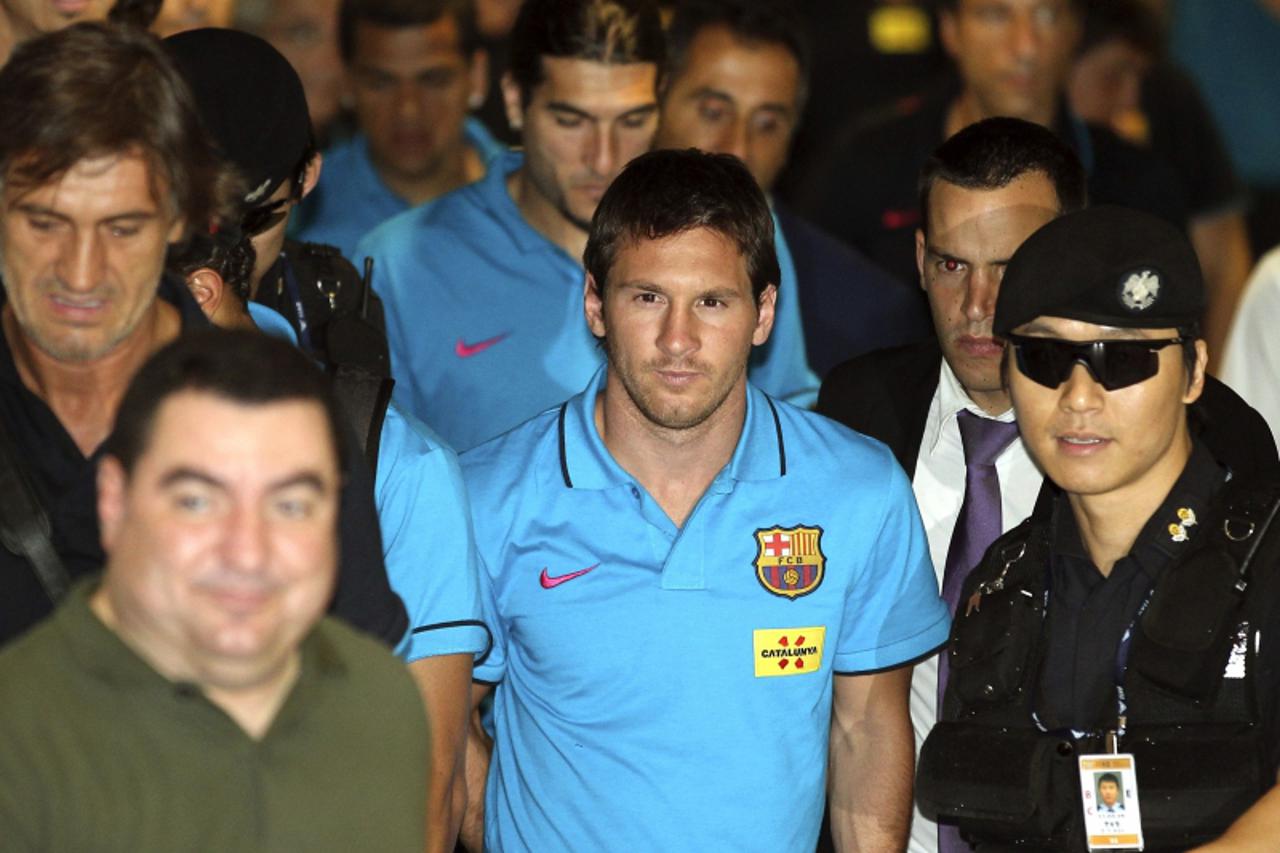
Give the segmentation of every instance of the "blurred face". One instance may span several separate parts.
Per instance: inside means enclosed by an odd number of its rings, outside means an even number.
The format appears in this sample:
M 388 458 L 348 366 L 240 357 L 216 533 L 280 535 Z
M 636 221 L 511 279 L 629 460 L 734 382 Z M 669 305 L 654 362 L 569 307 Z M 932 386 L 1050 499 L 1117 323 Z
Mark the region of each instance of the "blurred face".
M 973 401 L 995 415 L 1008 409 L 1008 401 L 999 372 L 1003 345 L 992 333 L 992 323 L 998 290 L 1009 258 L 1029 235 L 1059 214 L 1059 201 L 1052 183 L 1043 172 L 1030 172 L 995 190 L 969 190 L 938 179 L 929 194 L 928 236 L 917 230 L 917 262 L 943 355 Z
M 657 123 L 656 66 L 649 63 L 611 65 L 592 61 L 543 56 L 544 80 L 533 91 L 527 108 L 521 108 L 519 87 L 508 77 L 502 84 L 509 120 L 522 130 L 524 150 L 522 207 L 535 223 L 565 221 L 584 233 L 604 191 L 629 160 L 649 149 Z
M 337 26 L 338 0 L 275 0 L 259 34 L 283 54 L 300 76 L 306 94 L 308 109 L 314 125 L 318 128 L 326 127 L 339 112 L 343 83 L 343 67 L 337 44 Z
M 611 389 L 620 385 L 636 410 L 650 423 L 670 431 L 698 427 L 717 413 L 731 396 L 745 394 L 746 367 L 752 346 L 765 343 L 772 327 L 776 289 L 770 284 L 757 307 L 744 259 L 733 242 L 712 229 L 700 228 L 680 234 L 623 247 L 616 255 L 602 298 L 588 276 L 585 308 L 592 333 L 606 339 Z
M 0 0 L 0 9 L 17 36 L 22 40 L 37 34 L 56 30 L 77 22 L 88 20 L 103 20 L 114 4 L 114 0 Z
M 391 28 L 360 22 L 355 27 L 355 50 L 350 66 L 350 79 L 358 125 L 368 138 L 371 156 L 380 171 L 408 180 L 427 178 L 456 165 L 464 148 L 463 125 L 471 95 L 483 96 L 484 79 L 475 79 L 472 60 L 461 51 L 456 20 L 449 14 L 429 25 Z
M 940 14 L 940 32 L 946 49 L 956 62 L 968 94 L 975 98 L 984 117 L 1003 115 L 1044 122 L 1050 117 L 1063 88 L 1080 26 L 1068 0 L 959 0 L 956 10 Z
M 660 121 L 655 146 L 666 148 L 698 148 L 707 152 L 732 154 L 744 161 L 762 188 L 769 190 L 786 161 L 789 143 L 799 116 L 800 66 L 783 44 L 742 42 L 725 27 L 715 26 L 702 29 L 691 43 L 684 69 L 671 81 L 662 101 Z
M 1072 496 L 1111 496 L 1131 499 L 1139 505 L 1163 498 L 1182 470 L 1190 453 L 1185 407 L 1200 397 L 1207 351 L 1203 341 L 1197 343 L 1198 360 L 1193 374 L 1188 378 L 1179 344 L 1159 349 L 1159 369 L 1155 377 L 1112 391 L 1105 390 L 1081 362 L 1074 365 L 1068 378 L 1056 388 L 1047 388 L 1023 375 L 1011 357 L 1005 371 L 1023 443 L 1047 476 Z M 1018 334 L 1072 341 L 1157 340 L 1178 337 L 1175 329 L 1121 329 L 1054 317 L 1041 317 L 1014 330 Z
M 1118 798 L 1118 787 L 1116 783 L 1108 780 L 1099 783 L 1098 789 L 1100 798 L 1104 805 L 1113 806 L 1116 802 Z
M 139 156 L 124 154 L 81 160 L 55 181 L 23 192 L 6 185 L 3 191 L 3 220 L 0 224 L 0 271 L 8 298 L 6 308 L 29 341 L 52 360 L 87 363 L 103 357 L 135 333 L 153 306 L 168 244 L 180 238 L 183 224 L 153 192 L 148 164 Z
M 127 477 L 116 459 L 105 458 L 99 472 L 99 514 L 108 562 L 101 592 L 110 625 L 165 676 L 225 691 L 262 685 L 285 670 L 301 639 L 327 608 L 336 575 L 339 474 L 324 409 L 315 401 L 293 400 L 246 406 L 206 392 L 187 390 L 171 396 L 160 406 L 147 447 Z
M 159 14 L 151 29 L 163 38 L 188 30 L 205 27 L 215 27 L 226 28 L 232 25 L 235 12 L 235 0 L 163 0 Z
M 1143 53 L 1125 41 L 1117 39 L 1100 44 L 1077 59 L 1071 71 L 1068 88 L 1072 109 L 1084 120 L 1108 126 L 1119 125 L 1123 127 L 1127 115 L 1139 110 L 1142 80 L 1150 64 L 1150 59 Z

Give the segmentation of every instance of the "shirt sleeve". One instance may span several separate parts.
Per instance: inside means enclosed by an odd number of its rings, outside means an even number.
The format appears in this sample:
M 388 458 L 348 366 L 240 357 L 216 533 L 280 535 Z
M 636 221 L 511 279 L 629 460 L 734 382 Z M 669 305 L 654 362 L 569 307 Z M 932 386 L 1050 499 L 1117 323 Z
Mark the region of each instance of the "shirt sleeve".
M 505 675 L 507 638 L 504 624 L 501 620 L 496 601 L 497 597 L 494 579 L 482 556 L 477 558 L 482 613 L 486 624 L 490 627 L 491 644 L 485 657 L 477 662 L 473 671 L 473 678 L 478 681 L 495 684 L 502 681 Z
M 874 539 L 866 550 L 866 561 L 849 592 L 834 662 L 835 672 L 847 674 L 874 671 L 904 664 L 938 649 L 947 640 L 950 624 L 949 612 L 940 598 L 923 528 L 908 480 L 898 464 L 890 462 L 883 497 L 884 512 L 878 527 L 871 530 Z
M 775 215 L 774 220 L 775 241 L 781 271 L 773 329 L 768 340 L 753 350 L 750 365 L 750 376 L 752 383 L 771 395 L 802 408 L 812 408 L 816 403 L 820 382 L 808 364 L 795 267 Z
M 488 645 L 488 631 L 481 617 L 474 536 L 465 491 L 455 453 L 424 426 L 392 405 L 383 423 L 376 482 L 376 495 L 388 574 L 392 586 L 404 601 L 409 615 L 409 629 L 395 651 L 406 661 L 446 654 L 483 655 Z

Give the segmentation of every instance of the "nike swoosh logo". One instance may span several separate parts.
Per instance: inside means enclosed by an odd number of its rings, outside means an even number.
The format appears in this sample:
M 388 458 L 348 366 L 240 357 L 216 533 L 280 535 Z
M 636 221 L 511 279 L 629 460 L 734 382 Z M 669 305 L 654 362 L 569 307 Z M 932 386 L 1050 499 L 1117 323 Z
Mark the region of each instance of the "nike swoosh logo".
M 469 358 L 503 341 L 508 335 L 508 333 L 503 333 L 488 339 L 472 344 L 467 344 L 463 339 L 459 338 L 455 345 L 455 354 L 460 358 Z
M 562 575 L 553 577 L 548 574 L 547 567 L 543 569 L 540 576 L 540 580 L 541 586 L 545 589 L 552 589 L 564 583 L 586 574 L 592 571 L 599 566 L 599 563 L 593 565 L 577 571 Z

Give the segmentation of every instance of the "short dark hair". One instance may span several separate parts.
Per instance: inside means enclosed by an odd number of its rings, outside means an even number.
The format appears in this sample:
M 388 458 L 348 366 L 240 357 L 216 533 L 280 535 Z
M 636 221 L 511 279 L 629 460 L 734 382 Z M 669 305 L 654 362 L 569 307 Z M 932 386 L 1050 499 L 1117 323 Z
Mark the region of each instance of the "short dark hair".
M 386 28 L 406 28 L 432 25 L 445 16 L 451 16 L 457 25 L 459 48 L 469 59 L 481 45 L 474 0 L 342 0 L 338 16 L 338 39 L 340 55 L 345 63 L 350 63 L 355 54 L 357 24 L 363 23 Z
M 152 356 L 137 372 L 122 398 L 112 433 L 103 445 L 104 452 L 118 459 L 126 473 L 131 473 L 138 459 L 146 452 L 159 410 L 168 397 L 186 391 L 205 392 L 238 404 L 261 405 L 296 400 L 317 402 L 324 409 L 339 471 L 345 470 L 345 453 L 342 435 L 343 423 L 329 378 L 296 347 L 262 332 L 205 328 L 183 334 Z
M 584 253 L 584 265 L 602 296 L 610 270 L 620 248 L 645 240 L 655 240 L 701 228 L 710 228 L 732 241 L 746 260 L 754 298 L 758 301 L 768 284 L 779 285 L 780 269 L 775 248 L 772 215 L 761 189 L 741 161 L 728 154 L 712 154 L 693 149 L 666 149 L 642 154 L 626 166 L 605 192 L 593 216 Z
M 532 90 L 544 80 L 543 57 L 572 58 L 608 64 L 651 63 L 662 69 L 665 55 L 665 38 L 656 6 L 649 0 L 524 0 L 511 31 L 509 71 L 521 92 L 522 102 L 527 106 L 532 96 Z
M 929 197 L 934 184 L 940 180 L 966 189 L 987 190 L 999 189 L 1028 173 L 1043 173 L 1053 184 L 1062 214 L 1082 209 L 1087 202 L 1086 175 L 1082 164 L 1072 149 L 1053 132 L 1037 124 L 1012 117 L 995 117 L 982 120 L 959 131 L 937 148 L 925 163 L 919 176 L 918 187 L 922 229 L 928 234 Z
M 250 236 L 233 227 L 224 227 L 211 231 L 197 231 L 181 246 L 171 247 L 166 258 L 166 271 L 184 279 L 197 270 L 206 268 L 214 270 L 239 298 L 248 303 L 253 270 L 256 260 L 256 254 Z
M 1154 61 L 1162 59 L 1165 52 L 1165 30 L 1158 14 L 1146 0 L 1086 0 L 1084 12 L 1084 26 L 1077 53 L 1083 55 L 1094 48 L 1111 41 L 1118 40 L 1125 41 Z
M 1104 782 L 1111 782 L 1119 786 L 1120 783 L 1119 778 L 1116 774 L 1108 772 L 1102 774 L 1098 779 L 1098 784 L 1099 786 Z
M 674 14 L 667 30 L 667 55 L 665 79 L 668 83 L 682 72 L 688 62 L 688 53 L 693 41 L 703 29 L 721 25 L 739 39 L 748 43 L 761 43 L 782 46 L 794 57 L 799 69 L 798 104 L 803 105 L 806 96 L 811 65 L 811 51 L 808 35 L 796 4 L 790 0 L 684 0 L 676 4 Z
M 939 11 L 954 12 L 957 8 L 961 0 L 936 0 L 936 6 Z M 1077 15 L 1083 13 L 1086 0 L 1068 0 L 1068 4 Z
M 186 83 L 156 37 L 132 27 L 87 21 L 31 39 L 18 46 L 0 73 L 0 174 L 7 185 L 26 192 L 58 178 L 83 159 L 137 151 L 147 161 L 156 201 L 164 201 L 159 191 L 166 184 L 175 213 L 184 217 L 189 228 L 199 228 L 230 211 L 234 202 L 234 179 L 216 157 Z

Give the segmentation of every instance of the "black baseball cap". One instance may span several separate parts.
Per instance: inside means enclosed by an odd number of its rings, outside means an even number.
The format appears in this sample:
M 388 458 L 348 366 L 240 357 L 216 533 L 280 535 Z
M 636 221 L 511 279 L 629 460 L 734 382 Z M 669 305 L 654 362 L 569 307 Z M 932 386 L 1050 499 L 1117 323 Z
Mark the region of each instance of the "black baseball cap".
M 1198 259 L 1184 231 L 1161 218 L 1131 209 L 1103 205 L 1069 213 L 1047 223 L 1027 239 L 1012 256 L 1004 273 L 997 300 L 992 330 L 1001 337 L 1039 316 L 1051 316 L 1122 328 L 1183 328 L 1199 323 L 1205 307 L 1205 287 Z
M 232 29 L 202 28 L 179 33 L 164 40 L 166 45 L 192 90 L 203 121 L 223 155 L 238 168 L 245 183 L 244 203 L 254 205 L 262 202 L 293 174 L 312 143 L 311 125 L 303 87 L 298 75 L 283 55 L 261 38 Z

